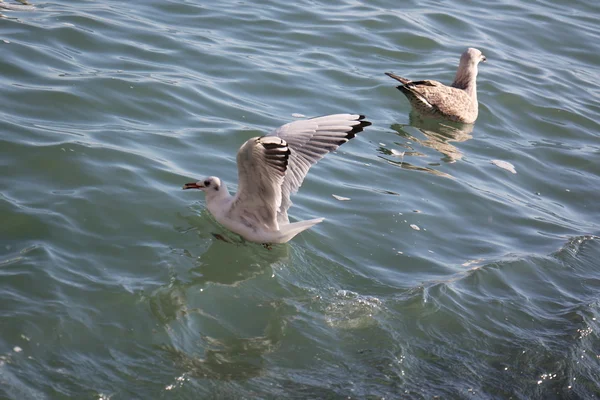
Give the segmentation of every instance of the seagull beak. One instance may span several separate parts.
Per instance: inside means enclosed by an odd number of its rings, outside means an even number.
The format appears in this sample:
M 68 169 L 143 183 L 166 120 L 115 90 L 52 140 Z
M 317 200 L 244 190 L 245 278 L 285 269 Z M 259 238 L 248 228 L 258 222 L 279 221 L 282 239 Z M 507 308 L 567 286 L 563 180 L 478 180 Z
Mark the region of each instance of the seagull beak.
M 484 56 L 482 55 L 481 61 L 485 63 L 487 60 L 486 56 Z
M 184 190 L 189 189 L 201 189 L 205 187 L 200 185 L 199 185 L 195 182 L 191 183 L 188 183 L 184 185 L 182 189 Z

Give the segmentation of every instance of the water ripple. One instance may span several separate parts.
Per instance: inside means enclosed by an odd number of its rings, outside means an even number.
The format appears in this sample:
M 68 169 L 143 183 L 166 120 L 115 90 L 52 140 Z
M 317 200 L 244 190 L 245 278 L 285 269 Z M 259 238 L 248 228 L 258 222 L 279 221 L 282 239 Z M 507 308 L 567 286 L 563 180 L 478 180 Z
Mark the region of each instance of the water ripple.
M 0 338 L 0 398 L 80 397 L 101 398 L 171 397 L 412 398 L 591 398 L 598 395 L 598 257 L 597 188 L 600 183 L 598 133 L 598 46 L 597 6 L 589 2 L 469 3 L 408 2 L 401 7 L 384 0 L 363 4 L 345 0 L 334 5 L 310 1 L 275 3 L 150 1 L 143 3 L 26 3 L 6 0 L 0 3 L 2 14 L 1 108 L 0 255 L 2 334 Z M 327 218 L 288 245 L 268 250 L 232 238 L 208 215 L 202 195 L 179 190 L 185 181 L 215 174 L 236 187 L 235 151 L 246 140 L 294 120 L 295 113 L 310 116 L 349 111 L 365 113 L 374 125 L 313 168 L 294 201 L 292 219 Z M 489 57 L 478 76 L 479 121 L 468 127 L 419 120 L 410 115 L 408 103 L 382 72 L 393 71 L 413 79 L 453 80 L 459 54 L 468 46 L 478 47 Z M 511 162 L 519 174 L 508 174 L 490 163 L 490 159 Z M 351 199 L 340 203 L 331 194 Z

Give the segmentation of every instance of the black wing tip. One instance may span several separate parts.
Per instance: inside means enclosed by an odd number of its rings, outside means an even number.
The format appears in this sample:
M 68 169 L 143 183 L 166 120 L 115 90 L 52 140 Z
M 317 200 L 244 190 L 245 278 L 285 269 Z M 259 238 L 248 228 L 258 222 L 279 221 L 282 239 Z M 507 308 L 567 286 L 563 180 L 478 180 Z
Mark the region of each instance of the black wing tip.
M 286 172 L 289 162 L 289 158 L 291 154 L 291 150 L 285 141 L 281 138 L 279 143 L 265 143 L 259 139 L 266 138 L 272 139 L 272 136 L 263 136 L 258 139 L 260 143 L 266 151 L 265 157 L 268 163 L 277 170 L 282 173 Z
M 347 139 L 349 140 L 355 137 L 358 133 L 362 132 L 364 128 L 369 126 L 373 124 L 369 121 L 365 120 L 366 116 L 364 115 L 359 115 L 358 119 L 356 120 L 361 122 L 360 123 L 356 125 L 353 126 L 351 130 L 347 133 L 346 138 Z

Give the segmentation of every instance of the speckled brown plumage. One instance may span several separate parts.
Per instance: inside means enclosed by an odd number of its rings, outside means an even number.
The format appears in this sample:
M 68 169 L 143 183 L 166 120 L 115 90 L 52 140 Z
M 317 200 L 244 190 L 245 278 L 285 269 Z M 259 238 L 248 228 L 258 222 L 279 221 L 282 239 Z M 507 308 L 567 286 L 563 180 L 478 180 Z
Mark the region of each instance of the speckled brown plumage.
M 476 80 L 479 62 L 486 61 L 486 57 L 477 49 L 469 48 L 462 54 L 456 76 L 452 86 L 447 86 L 437 81 L 431 80 L 413 81 L 396 75 L 392 73 L 385 74 L 402 83 L 398 88 L 408 99 L 414 110 L 421 114 L 426 115 L 441 117 L 457 122 L 466 123 L 473 123 L 478 117 L 478 104 L 476 86 Z

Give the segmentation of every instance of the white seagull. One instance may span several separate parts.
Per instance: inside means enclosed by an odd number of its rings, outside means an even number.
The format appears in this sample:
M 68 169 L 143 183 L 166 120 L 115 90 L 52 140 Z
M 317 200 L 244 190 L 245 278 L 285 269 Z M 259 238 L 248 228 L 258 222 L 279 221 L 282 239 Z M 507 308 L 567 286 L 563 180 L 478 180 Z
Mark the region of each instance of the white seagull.
M 232 197 L 223 182 L 217 177 L 212 176 L 197 182 L 185 184 L 182 189 L 199 189 L 205 192 L 207 208 L 219 223 L 249 241 L 266 244 L 277 243 L 285 243 L 301 232 L 325 220 L 320 218 L 290 223 L 286 212 L 292 203 L 289 197 L 299 189 L 310 167 L 326 155 L 351 139 L 365 127 L 371 125 L 363 115 L 345 114 L 336 114 L 288 123 L 280 127 L 269 135 L 249 139 L 242 145 L 237 154 L 238 174 L 238 192 Z

